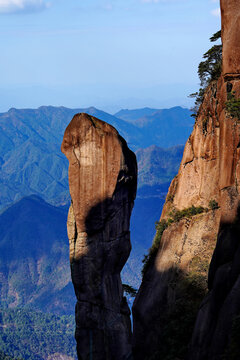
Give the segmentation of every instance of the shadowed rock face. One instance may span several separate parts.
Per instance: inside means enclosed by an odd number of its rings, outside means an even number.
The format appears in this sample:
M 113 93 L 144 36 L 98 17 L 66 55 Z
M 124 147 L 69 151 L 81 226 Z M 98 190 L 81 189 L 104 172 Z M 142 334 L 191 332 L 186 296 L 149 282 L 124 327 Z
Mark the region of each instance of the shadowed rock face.
M 240 313 L 240 243 L 240 212 L 240 120 L 226 111 L 226 103 L 231 92 L 235 94 L 235 99 L 240 99 L 240 9 L 238 0 L 221 0 L 223 39 L 223 71 L 218 81 L 212 82 L 207 89 L 192 133 L 186 144 L 178 175 L 172 182 L 161 218 L 166 220 L 171 217 L 171 212 L 195 206 L 209 207 L 209 201 L 214 200 L 219 204 L 219 208 L 174 222 L 164 231 L 157 254 L 145 274 L 133 307 L 133 339 L 135 359 L 175 359 L 204 360 L 220 360 L 231 342 L 231 333 L 234 320 Z M 206 285 L 207 275 L 205 268 L 211 262 L 208 279 L 208 290 Z M 198 307 L 203 299 L 199 313 Z
M 87 359 L 106 360 L 114 359 L 118 360 L 127 359 L 131 356 L 131 336 L 130 313 L 126 300 L 123 296 L 123 292 L 120 273 L 131 251 L 129 227 L 130 217 L 136 193 L 137 177 L 137 165 L 134 153 L 128 149 L 125 141 L 111 125 L 83 113 L 75 115 L 65 132 L 62 145 L 62 150 L 69 160 L 69 184 L 72 201 L 69 211 L 67 224 L 70 248 L 70 258 L 72 279 L 77 299 L 76 310 L 76 334 L 78 358 L 83 360 Z

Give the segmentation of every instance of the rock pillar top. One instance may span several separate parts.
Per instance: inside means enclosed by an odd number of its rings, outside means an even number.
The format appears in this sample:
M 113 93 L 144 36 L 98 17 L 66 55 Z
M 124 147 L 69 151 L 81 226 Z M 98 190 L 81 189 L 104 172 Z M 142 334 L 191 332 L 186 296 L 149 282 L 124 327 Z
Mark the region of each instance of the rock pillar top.
M 111 198 L 115 189 L 121 164 L 121 158 L 122 152 L 117 131 L 110 125 L 100 120 L 86 114 L 82 113 L 74 116 L 74 117 L 66 129 L 63 140 L 62 147 L 63 152 L 69 160 L 69 184 L 71 197 L 73 201 L 73 206 L 77 227 L 78 233 L 86 231 L 86 218 L 90 210 L 99 203 L 108 198 Z

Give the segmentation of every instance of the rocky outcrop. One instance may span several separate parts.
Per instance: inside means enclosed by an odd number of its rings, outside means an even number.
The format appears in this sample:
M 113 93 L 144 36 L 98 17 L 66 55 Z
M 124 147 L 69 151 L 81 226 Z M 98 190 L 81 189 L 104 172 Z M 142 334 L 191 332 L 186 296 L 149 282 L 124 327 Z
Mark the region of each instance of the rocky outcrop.
M 239 2 L 236 0 L 220 0 L 221 4 L 222 31 L 223 53 L 224 54 L 223 59 L 223 75 L 228 75 L 232 74 L 236 77 L 240 72 L 240 60 L 239 62 L 240 48 L 239 34 L 240 24 L 240 11 Z
M 150 259 L 138 294 L 133 307 L 134 327 L 134 347 L 135 359 L 169 359 L 214 360 L 220 359 L 227 350 L 231 341 L 232 327 L 236 318 L 240 313 L 240 291 L 238 285 L 240 281 L 240 220 L 239 216 L 240 192 L 240 119 L 229 104 L 240 98 L 240 36 L 240 8 L 237 0 L 221 0 L 222 17 L 223 59 L 223 72 L 218 80 L 211 83 L 207 89 L 203 103 L 200 108 L 192 134 L 186 144 L 178 175 L 172 182 L 160 221 L 166 228 L 163 232 L 157 254 Z M 207 271 L 211 260 L 207 288 Z M 200 310 L 197 317 L 198 307 L 201 303 Z
M 69 184 L 72 203 L 70 207 L 67 224 L 70 248 L 70 258 L 72 279 L 77 299 L 76 310 L 76 335 L 78 359 L 90 359 L 103 360 L 114 359 L 118 360 L 129 359 L 131 355 L 131 336 L 130 311 L 123 293 L 120 273 L 130 253 L 131 248 L 129 228 L 130 217 L 136 193 L 137 175 L 136 159 L 134 153 L 128 149 L 125 141 L 112 126 L 89 115 L 82 113 L 74 116 L 65 132 L 62 145 L 62 150 L 69 160 Z

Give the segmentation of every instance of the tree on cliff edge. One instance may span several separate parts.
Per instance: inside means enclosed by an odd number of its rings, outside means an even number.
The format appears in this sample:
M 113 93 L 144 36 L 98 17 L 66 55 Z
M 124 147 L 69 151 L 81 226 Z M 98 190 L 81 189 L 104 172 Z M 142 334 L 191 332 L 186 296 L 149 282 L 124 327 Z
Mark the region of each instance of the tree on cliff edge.
M 218 79 L 221 74 L 222 66 L 222 44 L 218 44 L 220 45 L 215 45 L 208 50 L 203 56 L 203 61 L 199 63 L 198 70 L 198 74 L 200 81 L 200 87 L 199 91 L 189 96 L 195 98 L 195 105 L 192 110 L 194 111 L 193 116 L 196 117 L 200 106 L 203 100 L 204 94 L 207 87 L 211 81 Z M 211 42 L 215 42 L 221 38 L 221 30 L 212 35 L 210 39 Z

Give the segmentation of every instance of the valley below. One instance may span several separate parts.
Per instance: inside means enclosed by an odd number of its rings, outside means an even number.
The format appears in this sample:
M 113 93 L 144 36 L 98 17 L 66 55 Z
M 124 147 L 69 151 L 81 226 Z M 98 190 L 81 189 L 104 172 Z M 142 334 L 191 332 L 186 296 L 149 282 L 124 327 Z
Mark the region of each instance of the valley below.
M 0 244 L 0 275 L 1 279 L 0 296 L 2 327 L 0 349 L 5 357 L 29 359 L 49 359 L 48 355 L 53 353 L 76 357 L 72 352 L 52 338 L 60 317 L 64 319 L 61 323 L 61 331 L 66 334 L 64 343 L 75 347 L 73 335 L 74 322 L 73 318 L 75 299 L 70 273 L 66 224 L 70 198 L 68 187 L 67 163 L 60 150 L 60 143 L 64 128 L 74 114 L 83 110 L 79 109 L 73 110 L 64 108 L 42 107 L 35 110 L 23 110 L 11 109 L 8 113 L 0 114 L 1 139 L 0 160 L 1 205 L 0 224 L 1 233 Z M 170 109 L 160 110 L 146 108 L 136 110 L 124 110 L 113 116 L 91 107 L 84 111 L 114 125 L 128 141 L 129 145 L 136 153 L 138 164 L 138 191 L 131 220 L 131 234 L 132 250 L 131 255 L 122 272 L 122 283 L 138 288 L 141 281 L 142 259 L 150 246 L 155 233 L 155 222 L 159 220 L 170 182 L 177 172 L 183 153 L 183 145 L 191 132 L 193 123 L 189 110 L 178 107 Z M 36 322 L 33 318 L 39 315 L 42 311 L 42 324 L 48 328 L 49 336 L 45 337 L 28 325 Z M 131 307 L 134 298 L 126 293 Z M 45 347 L 45 353 L 39 353 L 39 349 Z M 27 333 L 36 334 L 26 339 Z M 23 351 L 24 343 L 30 345 Z M 24 318 L 22 325 L 19 316 Z

